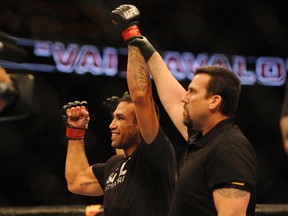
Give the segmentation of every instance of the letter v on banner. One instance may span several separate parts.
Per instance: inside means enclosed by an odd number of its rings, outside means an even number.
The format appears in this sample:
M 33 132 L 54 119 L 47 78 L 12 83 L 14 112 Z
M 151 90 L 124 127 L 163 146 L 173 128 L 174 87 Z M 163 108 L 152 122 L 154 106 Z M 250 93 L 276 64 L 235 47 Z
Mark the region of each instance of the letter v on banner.
M 52 53 L 57 69 L 57 70 L 62 71 L 66 73 L 72 73 L 74 70 L 74 64 L 78 54 L 79 49 L 79 45 L 77 44 L 69 44 L 66 50 L 64 44 L 59 42 L 55 42 L 51 47 Z

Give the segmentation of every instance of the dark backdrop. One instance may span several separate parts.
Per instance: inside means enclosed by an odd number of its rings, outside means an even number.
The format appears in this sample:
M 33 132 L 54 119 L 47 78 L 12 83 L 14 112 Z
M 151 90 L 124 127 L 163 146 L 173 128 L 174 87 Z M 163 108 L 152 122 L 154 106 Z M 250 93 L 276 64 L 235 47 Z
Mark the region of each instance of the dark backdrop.
M 86 138 L 86 149 L 90 163 L 103 162 L 115 152 L 110 146 L 110 133 L 108 127 L 110 120 L 109 112 L 104 108 L 102 103 L 105 98 L 115 95 L 121 96 L 127 88 L 125 79 L 100 76 L 52 73 L 43 73 L 31 71 L 35 78 L 34 96 L 31 108 L 31 114 L 28 118 L 17 121 L 0 122 L 0 168 L 1 172 L 0 185 L 0 205 L 49 205 L 102 203 L 102 198 L 93 198 L 75 195 L 68 192 L 65 181 L 64 172 L 66 149 L 65 129 L 61 116 L 61 106 L 72 100 L 86 100 L 89 104 L 89 110 L 93 115 Z M 160 49 L 199 52 L 263 56 L 287 56 L 287 20 L 285 16 L 285 7 L 279 3 L 270 4 L 266 1 L 183 1 L 172 1 L 149 0 L 133 2 L 139 7 L 142 14 L 142 31 Z M 124 1 L 71 1 L 0 0 L 0 30 L 15 36 L 40 40 L 61 41 L 68 43 L 94 44 L 98 46 L 107 46 L 124 47 L 120 34 L 110 22 L 109 12 Z M 284 86 L 270 87 L 257 84 L 253 86 L 244 86 L 236 116 L 236 121 L 255 147 L 260 163 L 260 168 L 258 195 L 258 203 L 288 203 L 288 162 L 282 148 L 279 119 L 284 96 Z M 155 94 L 155 99 L 160 108 L 161 115 L 160 122 L 171 139 L 179 158 L 184 142 L 173 126 Z M 183 81 L 183 86 L 187 86 L 189 81 Z M 16 72 L 9 69 L 8 72 Z

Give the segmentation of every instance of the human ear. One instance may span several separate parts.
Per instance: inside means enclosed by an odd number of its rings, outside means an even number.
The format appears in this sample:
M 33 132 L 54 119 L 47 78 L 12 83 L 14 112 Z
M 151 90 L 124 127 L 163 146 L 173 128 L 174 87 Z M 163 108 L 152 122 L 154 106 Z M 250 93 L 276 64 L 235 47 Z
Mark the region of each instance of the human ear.
M 215 111 L 216 109 L 220 107 L 222 101 L 222 97 L 219 95 L 213 95 L 211 98 L 210 106 L 209 107 L 210 109 Z

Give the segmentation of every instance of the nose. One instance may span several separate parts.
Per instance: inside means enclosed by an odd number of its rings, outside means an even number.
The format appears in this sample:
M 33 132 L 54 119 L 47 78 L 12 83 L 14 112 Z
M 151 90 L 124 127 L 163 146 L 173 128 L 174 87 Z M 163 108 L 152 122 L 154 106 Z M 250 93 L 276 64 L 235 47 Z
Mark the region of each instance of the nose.
M 110 124 L 109 127 L 109 129 L 115 129 L 116 127 L 116 123 L 115 125 L 114 119 L 113 119 Z
M 181 103 L 182 101 L 185 105 L 187 102 L 187 91 L 181 98 Z

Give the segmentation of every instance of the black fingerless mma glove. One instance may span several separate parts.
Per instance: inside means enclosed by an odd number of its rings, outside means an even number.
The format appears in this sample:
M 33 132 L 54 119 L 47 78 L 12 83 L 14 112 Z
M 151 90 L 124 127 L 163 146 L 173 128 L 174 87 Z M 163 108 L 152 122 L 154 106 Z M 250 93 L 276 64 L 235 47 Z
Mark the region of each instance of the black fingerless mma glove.
M 140 31 L 138 27 L 140 18 L 140 13 L 138 9 L 133 5 L 129 4 L 125 4 L 121 5 L 111 12 L 112 23 L 119 27 L 122 32 L 122 35 L 125 42 L 130 39 L 134 37 L 141 36 L 141 35 Z
M 138 47 L 142 53 L 146 62 L 149 60 L 152 55 L 156 50 L 155 49 L 146 38 L 142 36 L 138 27 L 140 18 L 140 13 L 138 9 L 133 5 L 129 4 L 123 4 L 125 5 L 121 5 L 111 12 L 110 16 L 111 14 L 112 21 L 115 25 L 119 27 L 122 32 L 122 35 L 125 42 L 130 45 Z
M 148 41 L 146 37 L 142 36 L 138 37 L 135 37 L 128 41 L 127 43 L 130 45 L 138 47 L 142 53 L 146 62 L 148 61 L 154 52 L 156 52 L 156 51 L 152 44 Z
M 84 139 L 85 133 L 86 128 L 79 128 L 73 127 L 68 124 L 67 123 L 67 115 L 66 110 L 71 108 L 74 107 L 81 106 L 85 106 L 88 111 L 88 103 L 85 101 L 73 101 L 75 102 L 70 102 L 63 106 L 62 107 L 62 115 L 64 122 L 66 125 L 66 136 L 68 139 L 72 139 L 76 140 L 80 139 Z

